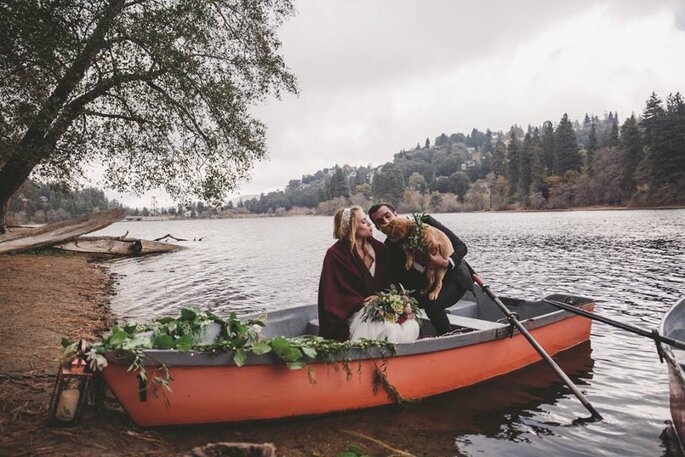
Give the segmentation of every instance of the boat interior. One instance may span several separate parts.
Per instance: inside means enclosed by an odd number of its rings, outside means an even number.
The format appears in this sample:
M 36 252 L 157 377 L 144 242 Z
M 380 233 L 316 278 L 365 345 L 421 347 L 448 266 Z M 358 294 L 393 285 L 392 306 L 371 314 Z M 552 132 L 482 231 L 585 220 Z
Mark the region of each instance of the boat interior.
M 474 287 L 474 291 L 466 293 L 457 303 L 446 309 L 452 330 L 446 336 L 452 336 L 483 331 L 495 331 L 495 334 L 506 333 L 509 327 L 506 317 L 493 301 L 482 292 L 479 287 Z M 317 305 L 305 306 L 274 311 L 270 312 L 267 316 L 264 334 L 268 337 L 282 336 L 291 337 L 305 335 L 318 335 L 319 327 Z M 563 313 L 569 315 L 546 303 L 541 299 L 535 301 L 502 297 L 501 301 L 523 322 L 534 320 L 546 315 Z M 545 297 L 554 300 L 561 301 L 568 304 L 577 305 L 592 302 L 590 298 L 556 294 Z M 435 337 L 435 331 L 429 319 L 424 314 L 419 316 L 421 327 L 421 338 Z
M 436 337 L 435 331 L 429 320 L 424 316 L 419 316 L 421 327 L 419 340 L 409 343 L 396 344 L 394 352 L 396 356 L 422 354 L 476 344 L 506 337 L 513 334 L 513 329 L 495 303 L 476 286 L 474 293 L 470 292 L 447 310 L 452 329 L 449 333 Z M 265 337 L 272 338 L 277 336 L 292 337 L 308 335 L 318 335 L 319 329 L 317 304 L 311 304 L 281 309 L 268 312 L 265 318 L 264 313 L 255 313 L 241 316 L 242 320 L 259 318 L 265 320 L 265 326 L 262 332 Z M 508 298 L 501 298 L 502 302 L 514 313 L 529 330 L 563 320 L 574 315 L 568 312 L 560 310 L 546 303 L 542 299 L 533 301 Z M 149 360 L 164 363 L 168 366 L 181 365 L 230 365 L 234 363 L 233 355 L 229 353 L 218 354 L 200 353 L 196 354 L 165 350 L 148 350 Z M 385 355 L 380 347 L 363 349 L 352 349 L 344 354 L 346 360 L 363 359 Z M 545 297 L 576 306 L 594 301 L 589 298 L 557 294 Z M 261 355 L 249 354 L 246 365 L 279 363 L 269 354 Z
M 670 338 L 681 341 L 685 341 L 685 298 L 681 300 L 667 312 L 662 320 L 658 333 Z M 680 349 L 664 344 L 663 346 L 668 349 L 666 356 L 672 355 L 673 360 L 678 363 L 683 370 L 685 370 L 685 350 Z

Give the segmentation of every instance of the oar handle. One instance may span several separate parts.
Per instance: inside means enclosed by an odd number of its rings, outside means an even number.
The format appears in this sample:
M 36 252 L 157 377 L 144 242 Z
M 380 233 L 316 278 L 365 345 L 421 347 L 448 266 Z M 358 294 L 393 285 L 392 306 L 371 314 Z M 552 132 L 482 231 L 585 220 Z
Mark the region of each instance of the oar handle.
M 485 285 L 484 281 L 483 280 L 478 274 L 474 273 L 472 275 L 473 281 L 479 285 L 480 287 L 484 287 Z

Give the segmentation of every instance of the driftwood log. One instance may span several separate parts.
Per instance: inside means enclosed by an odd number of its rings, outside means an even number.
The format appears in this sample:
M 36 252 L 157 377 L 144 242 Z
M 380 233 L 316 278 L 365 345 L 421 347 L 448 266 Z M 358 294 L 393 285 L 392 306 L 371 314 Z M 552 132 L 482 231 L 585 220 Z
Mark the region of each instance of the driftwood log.
M 111 255 L 116 256 L 133 256 L 171 252 L 183 249 L 185 247 L 174 244 L 133 238 L 125 239 L 121 239 L 121 237 L 109 237 L 105 236 L 95 237 L 80 237 L 71 241 L 54 245 L 53 248 L 74 252 Z
M 23 251 L 24 250 L 50 246 L 68 241 L 88 233 L 104 228 L 125 217 L 124 209 L 114 209 L 85 216 L 75 219 L 49 224 L 4 235 L 0 239 L 0 254 Z

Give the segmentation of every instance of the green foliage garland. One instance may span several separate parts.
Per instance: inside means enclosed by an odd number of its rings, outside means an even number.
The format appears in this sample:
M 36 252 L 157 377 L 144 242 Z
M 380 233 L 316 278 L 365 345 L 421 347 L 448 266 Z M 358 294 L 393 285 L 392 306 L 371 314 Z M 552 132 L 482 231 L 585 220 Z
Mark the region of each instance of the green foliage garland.
M 407 218 L 415 224 L 415 228 L 411 232 L 407 238 L 402 243 L 408 250 L 415 253 L 420 252 L 425 252 L 426 246 L 424 235 L 425 223 L 428 217 L 425 213 L 419 214 L 414 213 Z
M 148 382 L 146 371 L 152 367 L 145 365 L 145 349 L 161 349 L 217 353 L 222 352 L 232 352 L 235 364 L 240 367 L 246 363 L 248 353 L 259 355 L 272 353 L 290 369 L 300 369 L 307 368 L 310 381 L 316 383 L 315 373 L 307 364 L 318 359 L 334 364 L 336 370 L 340 365 L 349 378 L 353 375 L 349 365 L 350 359 L 344 355 L 352 350 L 362 350 L 374 361 L 375 367 L 374 379 L 383 379 L 380 383 L 375 382 L 374 392 L 379 384 L 387 391 L 390 398 L 400 398 L 385 376 L 385 356 L 395 354 L 395 345 L 386 341 L 361 339 L 341 342 L 311 335 L 292 337 L 278 336 L 267 340 L 261 333 L 264 323 L 261 319 L 239 320 L 235 313 L 224 319 L 209 311 L 201 311 L 196 308 L 183 308 L 179 317 L 162 317 L 148 324 L 127 324 L 113 327 L 107 336 L 98 341 L 90 343 L 85 352 L 92 371 L 100 370 L 107 366 L 106 353 L 130 354 L 134 358 L 127 371 L 136 371 L 145 386 Z M 170 392 L 170 373 L 166 366 L 160 364 L 154 367 L 152 381 Z M 61 345 L 65 348 L 62 361 L 74 359 L 77 344 L 64 339 Z M 368 351 L 371 348 L 378 348 L 383 364 L 380 368 Z M 217 338 L 207 338 L 212 325 L 218 325 L 219 330 Z

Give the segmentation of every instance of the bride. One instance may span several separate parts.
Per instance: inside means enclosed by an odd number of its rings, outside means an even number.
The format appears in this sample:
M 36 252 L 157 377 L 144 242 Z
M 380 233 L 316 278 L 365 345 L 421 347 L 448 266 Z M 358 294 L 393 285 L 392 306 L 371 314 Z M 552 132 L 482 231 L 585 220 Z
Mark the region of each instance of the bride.
M 319 334 L 324 337 L 342 341 L 362 338 L 387 340 L 394 343 L 410 342 L 416 340 L 419 334 L 419 327 L 414 315 L 408 309 L 407 318 L 403 323 L 377 322 L 364 322 L 362 319 L 364 303 L 373 295 L 386 289 L 392 282 L 388 248 L 381 242 L 373 238 L 371 224 L 360 206 L 339 209 L 334 216 L 334 236 L 338 241 L 328 249 L 324 258 L 318 293 Z

